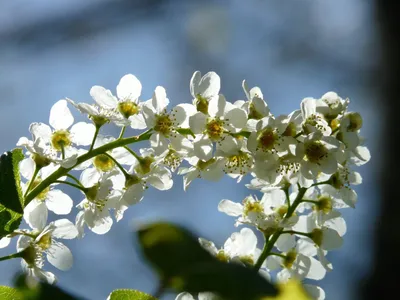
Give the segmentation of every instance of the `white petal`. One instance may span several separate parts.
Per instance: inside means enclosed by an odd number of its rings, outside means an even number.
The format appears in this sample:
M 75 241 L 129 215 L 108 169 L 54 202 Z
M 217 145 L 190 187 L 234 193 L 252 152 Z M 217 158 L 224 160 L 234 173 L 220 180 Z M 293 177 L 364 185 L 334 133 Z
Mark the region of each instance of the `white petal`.
M 309 257 L 311 263 L 309 271 L 306 277 L 313 280 L 320 280 L 325 277 L 326 271 L 326 270 L 319 261 L 312 257 Z
M 93 86 L 90 91 L 90 94 L 97 104 L 101 107 L 112 109 L 116 108 L 117 106 L 117 101 L 113 95 L 112 94 L 110 90 L 106 90 L 104 87 L 98 86 Z
M 190 294 L 186 292 L 184 292 L 179 294 L 178 294 L 176 298 L 174 299 L 177 300 L 195 300 L 195 298 Z
M 0 249 L 3 248 L 7 247 L 9 244 L 11 240 L 10 238 L 4 237 L 0 239 Z
M 50 114 L 49 122 L 52 127 L 57 130 L 67 129 L 68 128 L 73 124 L 74 120 L 74 119 L 68 107 L 67 106 L 67 101 L 65 100 L 60 100 L 54 104 L 51 109 Z
M 31 180 L 35 169 L 35 162 L 30 158 L 26 158 L 22 160 L 19 165 L 20 171 L 22 176 L 28 180 Z
M 71 268 L 73 263 L 73 257 L 71 252 L 66 246 L 61 243 L 56 241 L 52 241 L 52 243 L 50 247 L 46 252 L 47 252 L 47 258 L 50 263 L 57 268 L 63 271 L 65 271 Z
M 194 144 L 194 152 L 196 156 L 200 159 L 204 161 L 207 161 L 212 158 L 213 145 L 211 141 L 208 137 L 202 136 L 199 138 L 201 139 L 195 140 Z
M 105 216 L 105 217 L 95 220 L 95 223 L 93 227 L 89 227 L 91 230 L 92 231 L 97 234 L 104 234 L 108 232 L 111 229 L 113 222 L 112 218 L 109 216 Z
M 73 205 L 73 200 L 66 194 L 60 190 L 54 189 L 55 190 L 50 190 L 47 195 L 46 204 L 48 209 L 59 215 L 65 215 L 70 213 Z
M 89 123 L 81 122 L 77 122 L 79 123 L 74 124 L 71 129 L 70 131 L 72 135 L 72 142 L 77 145 L 80 146 L 86 146 L 91 145 L 94 135 L 96 129 L 94 125 Z
M 247 115 L 245 111 L 239 108 L 235 108 L 226 113 L 225 118 L 231 125 L 237 129 L 241 129 L 245 127 L 247 122 Z
M 32 135 L 34 140 L 38 139 L 39 137 L 46 141 L 50 141 L 51 136 L 52 132 L 50 127 L 46 124 L 42 123 L 32 123 L 30 126 L 29 131 L 30 131 Z
M 77 237 L 78 235 L 78 231 L 76 227 L 72 222 L 67 219 L 60 219 L 53 222 L 55 227 L 55 228 L 52 233 L 52 236 L 63 239 L 72 239 Z
M 323 289 L 318 286 L 308 284 L 304 284 L 303 286 L 306 291 L 311 297 L 312 299 L 317 300 L 324 300 L 325 298 L 325 293 Z
M 218 206 L 218 210 L 221 212 L 223 212 L 230 216 L 238 216 L 242 215 L 243 211 L 243 205 L 239 203 L 234 202 L 230 200 L 228 200 L 224 199 L 226 200 L 221 200 Z
M 86 169 L 81 173 L 80 180 L 83 186 L 87 187 L 91 187 L 97 183 L 100 179 L 100 177 L 101 177 L 99 173 L 94 167 Z
M 329 228 L 324 228 L 323 231 L 323 236 L 322 243 L 321 247 L 326 250 L 331 250 L 336 249 L 341 247 L 343 243 L 343 239 L 340 236 L 337 231 Z
M 310 116 L 314 114 L 315 116 L 316 112 L 316 100 L 312 98 L 306 98 L 302 100 L 301 105 L 301 111 L 303 119 L 304 120 L 306 119 Z
M 205 129 L 207 122 L 207 116 L 201 112 L 197 112 L 199 113 L 196 113 L 189 118 L 189 124 L 190 128 L 194 134 L 203 133 L 201 132 Z
M 193 104 L 184 103 L 176 106 L 173 110 L 173 112 L 175 115 L 176 122 L 178 126 L 184 128 L 188 128 L 189 126 L 189 118 L 197 112 L 196 108 Z
M 34 267 L 32 270 L 33 275 L 49 284 L 54 284 L 57 280 L 56 276 L 53 273 L 45 271 L 37 267 Z
M 223 95 L 219 95 L 219 97 L 215 97 L 210 100 L 209 103 L 208 108 L 208 112 L 211 117 L 222 117 L 224 114 L 226 105 L 226 101 L 224 96 Z
M 40 230 L 44 228 L 46 226 L 47 220 L 48 210 L 45 203 L 41 201 L 34 199 L 25 207 L 24 212 L 24 218 L 25 220 L 31 228 Z
M 164 151 L 168 149 L 168 147 L 169 143 L 167 139 L 159 133 L 155 132 L 157 133 L 153 133 L 150 138 L 150 143 L 151 147 L 154 149 L 156 155 L 159 155 L 163 153 Z
M 284 234 L 282 235 L 280 235 L 275 245 L 281 252 L 288 252 L 288 251 L 296 246 L 296 239 L 294 235 Z
M 18 238 L 16 246 L 17 251 L 19 252 L 27 248 L 31 243 L 33 239 L 30 237 L 22 235 L 21 234 Z
M 218 94 L 220 90 L 220 77 L 214 72 L 207 72 L 202 78 L 199 84 L 199 94 L 206 98 L 210 98 L 210 97 L 218 95 Z
M 155 109 L 158 114 L 162 113 L 169 103 L 169 101 L 167 98 L 165 89 L 161 86 L 157 86 L 153 94 L 152 101 L 152 105 Z
M 131 74 L 126 74 L 128 75 L 123 76 L 120 81 L 116 88 L 117 92 L 117 95 L 119 99 L 128 99 L 132 101 L 138 99 L 140 95 L 142 90 L 142 86 L 139 80 L 135 76 Z
M 133 129 L 140 129 L 138 130 L 145 129 L 147 126 L 145 120 L 142 114 L 137 114 L 129 117 L 130 125 Z

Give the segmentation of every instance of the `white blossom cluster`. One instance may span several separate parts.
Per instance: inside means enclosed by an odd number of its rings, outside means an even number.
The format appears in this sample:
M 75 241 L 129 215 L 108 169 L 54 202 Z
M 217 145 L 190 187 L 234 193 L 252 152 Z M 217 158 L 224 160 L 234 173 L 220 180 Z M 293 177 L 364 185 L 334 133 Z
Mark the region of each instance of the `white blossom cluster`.
M 262 232 L 265 237 L 264 250 L 259 249 L 255 233 L 247 227 L 233 234 L 220 250 L 211 242 L 200 238 L 200 243 L 219 259 L 243 264 L 248 267 L 258 269 L 263 276 L 282 282 L 290 278 L 320 280 L 333 268 L 326 256 L 329 251 L 340 247 L 346 230 L 346 224 L 340 213 L 341 209 L 355 206 L 357 195 L 351 185 L 361 184 L 361 175 L 352 169 L 369 161 L 370 155 L 360 134 L 362 119 L 359 113 L 348 110 L 349 100 L 342 99 L 335 92 L 328 92 L 319 99 L 306 98 L 301 101 L 300 108 L 287 115 L 272 115 L 259 87 L 250 89 L 243 80 L 243 89 L 247 99 L 229 103 L 220 92 L 220 77 L 213 71 L 202 76 L 197 70 L 190 80 L 191 103 L 183 103 L 171 108 L 164 87 L 157 86 L 150 100 L 141 101 L 141 82 L 133 75 L 129 74 L 122 77 L 116 88 L 116 95 L 102 86 L 95 86 L 89 91 L 94 103 L 78 103 L 70 99 L 59 100 L 50 110 L 49 125 L 42 123 L 32 123 L 29 129 L 33 138 L 22 137 L 16 145 L 25 147 L 27 156 L 20 164 L 23 192 L 28 204 L 24 212 L 24 219 L 31 229 L 17 231 L 1 241 L 0 247 L 6 247 L 11 236 L 18 236 L 17 249 L 23 253 L 22 265 L 29 273 L 53 283 L 56 279 L 55 275 L 43 269 L 45 252 L 48 261 L 62 271 L 70 268 L 73 261 L 71 251 L 56 239 L 83 238 L 86 228 L 97 234 L 106 234 L 115 222 L 120 221 L 127 208 L 141 201 L 147 188 L 151 187 L 161 190 L 169 190 L 173 184 L 173 172 L 183 176 L 184 191 L 196 177 L 217 182 L 225 174 L 239 181 L 246 176 L 253 177 L 247 188 L 261 191 L 263 197 L 248 196 L 240 203 L 223 199 L 217 209 L 235 218 L 236 226 L 246 225 Z M 47 224 L 49 210 L 60 216 L 70 215 L 74 204 L 78 210 L 74 223 L 65 218 Z M 122 129 L 119 138 L 103 135 L 101 128 L 108 123 L 113 123 Z M 81 190 L 81 197 L 74 200 L 60 189 L 61 185 L 69 185 Z M 324 299 L 324 291 L 316 285 L 304 285 L 316 299 Z M 75 123 L 69 106 L 88 116 L 90 121 Z M 130 127 L 139 131 L 137 136 L 124 138 L 125 130 Z M 148 143 L 137 153 L 128 146 L 138 142 Z M 215 299 L 215 295 L 206 293 L 198 295 L 199 299 Z M 182 293 L 176 299 L 194 299 L 190 294 Z M 270 272 L 277 272 L 276 278 L 271 278 Z

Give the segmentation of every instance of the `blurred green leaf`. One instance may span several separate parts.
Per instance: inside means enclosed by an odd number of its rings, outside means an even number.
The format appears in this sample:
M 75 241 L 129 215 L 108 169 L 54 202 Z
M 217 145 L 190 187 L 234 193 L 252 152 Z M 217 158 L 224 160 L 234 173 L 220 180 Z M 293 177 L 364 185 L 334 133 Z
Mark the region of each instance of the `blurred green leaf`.
M 178 292 L 186 291 L 190 293 L 209 292 L 215 293 L 226 299 L 233 300 L 245 300 L 259 299 L 266 296 L 273 296 L 277 295 L 277 291 L 276 287 L 254 270 L 235 263 L 225 263 L 217 259 L 213 256 L 200 245 L 196 237 L 192 235 L 189 231 L 179 226 L 168 223 L 155 223 L 146 226 L 139 230 L 138 234 L 144 256 L 153 266 L 159 274 L 162 283 L 167 287 L 173 288 Z
M 63 290 L 57 286 L 48 284 L 43 282 L 39 282 L 35 279 L 24 274 L 20 274 L 22 275 L 17 276 L 15 282 L 15 286 L 21 295 L 23 300 L 83 300 L 83 298 L 72 295 Z
M 23 300 L 23 298 L 19 291 L 16 289 L 11 287 L 5 286 L 0 286 L 0 299 L 5 300 Z
M 140 291 L 127 289 L 118 289 L 120 290 L 115 290 L 111 293 L 107 299 L 108 300 L 158 300 L 152 296 L 147 294 Z
M 23 153 L 21 149 L 14 149 L 3 154 L 0 158 L 0 238 L 3 237 L 17 229 L 20 225 L 23 213 L 23 197 L 20 184 L 19 163 L 24 157 Z

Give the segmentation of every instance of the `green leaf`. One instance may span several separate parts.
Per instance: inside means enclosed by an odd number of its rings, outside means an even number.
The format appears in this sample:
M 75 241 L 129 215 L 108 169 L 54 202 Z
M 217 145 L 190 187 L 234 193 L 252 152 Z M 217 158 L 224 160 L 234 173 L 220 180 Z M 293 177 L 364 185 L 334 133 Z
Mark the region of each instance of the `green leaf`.
M 83 298 L 72 295 L 58 287 L 57 286 L 48 284 L 44 282 L 39 282 L 35 280 L 35 279 L 24 274 L 16 276 L 15 285 L 17 289 L 22 296 L 22 300 L 55 300 L 53 299 L 61 300 L 74 300 L 83 299 Z
M 119 290 L 114 290 L 109 296 L 107 300 L 158 300 L 152 296 L 147 294 L 140 291 L 127 289 L 117 289 Z
M 24 157 L 23 153 L 21 149 L 14 149 L 3 154 L 0 158 L 0 239 L 10 233 L 19 228 L 23 214 L 23 197 L 20 184 L 19 163 Z
M 0 299 L 5 300 L 23 300 L 23 298 L 19 291 L 16 289 L 11 287 L 5 286 L 0 286 Z
M 196 237 L 192 235 L 189 231 L 179 226 L 168 223 L 154 223 L 146 226 L 139 230 L 138 234 L 144 256 L 153 266 L 159 274 L 161 282 L 167 287 L 173 288 L 178 292 L 186 291 L 193 294 L 201 292 L 212 292 L 220 296 L 225 299 L 234 300 L 245 300 L 259 299 L 266 296 L 273 296 L 277 295 L 277 288 L 257 272 L 238 263 L 226 263 L 219 260 L 213 256 L 200 245 Z

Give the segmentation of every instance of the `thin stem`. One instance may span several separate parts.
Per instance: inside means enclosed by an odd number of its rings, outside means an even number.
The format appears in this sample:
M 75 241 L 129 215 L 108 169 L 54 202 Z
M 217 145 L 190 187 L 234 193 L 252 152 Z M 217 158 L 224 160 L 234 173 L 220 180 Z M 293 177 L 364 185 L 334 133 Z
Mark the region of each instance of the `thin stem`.
M 288 230 L 286 231 L 282 231 L 281 234 L 295 234 L 304 236 L 308 237 L 310 236 L 309 233 L 301 232 L 292 230 Z
M 139 155 L 136 154 L 133 150 L 126 146 L 123 147 L 130 153 L 139 161 L 142 159 Z
M 264 247 L 261 254 L 254 267 L 255 270 L 258 271 L 266 258 L 267 258 L 273 247 L 276 242 L 283 231 L 283 228 L 280 228 L 271 236 L 270 241 L 266 240 Z M 290 218 L 296 209 L 299 204 L 300 204 L 303 197 L 307 190 L 307 188 L 299 187 L 299 191 L 296 198 L 293 203 L 288 210 L 285 216 L 285 220 L 286 219 Z
M 0 257 L 0 261 L 8 260 L 10 259 L 17 258 L 21 258 L 22 256 L 22 252 L 23 251 L 19 252 L 6 256 Z
M 305 132 L 301 131 L 299 133 L 294 136 L 294 138 L 297 138 L 298 137 L 304 133 Z
M 265 260 L 268 256 L 272 249 L 275 243 L 279 237 L 281 232 L 283 231 L 283 229 L 279 229 L 274 233 L 269 241 L 266 240 L 266 242 L 263 249 L 261 254 L 256 263 L 254 266 L 254 270 L 258 271 L 262 265 Z
M 288 209 L 290 209 L 290 205 L 291 207 L 290 202 L 289 191 L 289 187 L 284 187 L 283 190 L 284 192 L 286 197 L 286 201 Z
M 285 255 L 273 252 L 271 252 L 267 254 L 269 255 L 267 256 L 271 255 L 278 256 L 284 259 L 287 257 Z
M 320 182 L 315 183 L 310 186 L 315 186 L 325 184 L 330 184 L 331 182 L 331 181 L 329 178 L 328 180 Z
M 54 183 L 56 183 L 65 184 L 76 188 L 83 191 L 84 192 L 88 191 L 86 190 L 88 189 L 80 185 L 75 184 L 70 182 L 58 180 L 55 180 Z
M 104 155 L 105 155 L 114 161 L 114 162 L 117 166 L 122 172 L 125 176 L 126 178 L 130 177 L 130 176 L 121 164 L 113 157 L 109 154 L 108 153 L 104 153 Z
M 98 134 L 101 127 L 102 126 L 96 126 L 95 132 L 93 137 L 91 145 L 89 151 L 90 152 L 92 151 L 96 140 Z
M 65 150 L 63 145 L 61 145 L 61 149 L 62 157 L 63 161 L 65 158 Z
M 119 136 L 118 139 L 121 139 L 123 136 L 125 132 L 126 128 L 126 126 L 123 126 L 122 128 Z
M 78 165 L 96 156 L 105 152 L 119 147 L 123 147 L 127 145 L 150 139 L 151 133 L 151 129 L 139 135 L 121 139 L 119 140 L 115 140 L 109 143 L 99 147 L 78 157 L 76 164 L 68 168 L 61 167 L 59 168 L 49 176 L 46 178 L 29 193 L 26 197 L 25 202 L 25 206 L 31 201 L 45 189 L 56 180 L 61 177 L 64 176 L 70 171 Z
M 31 188 L 32 188 L 34 181 L 40 169 L 36 165 L 34 171 L 34 172 L 27 188 L 24 194 L 24 197 L 26 197 L 26 196 Z
M 82 183 L 74 176 L 71 174 L 69 173 L 65 175 L 73 180 L 79 185 L 83 187 Z
M 302 198 L 301 202 L 306 202 L 314 204 L 317 204 L 319 202 L 315 200 L 303 199 Z

